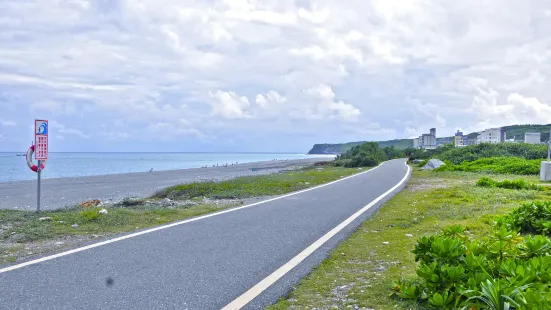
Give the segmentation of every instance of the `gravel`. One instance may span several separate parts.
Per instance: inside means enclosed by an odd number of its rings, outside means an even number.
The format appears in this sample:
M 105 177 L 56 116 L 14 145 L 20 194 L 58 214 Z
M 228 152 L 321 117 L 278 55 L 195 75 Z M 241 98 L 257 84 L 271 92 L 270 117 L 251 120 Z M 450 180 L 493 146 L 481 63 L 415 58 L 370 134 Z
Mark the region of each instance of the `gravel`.
M 317 162 L 331 160 L 331 158 L 311 158 L 306 159 L 279 161 L 270 161 L 242 164 L 225 167 L 200 168 L 179 170 L 121 174 L 85 177 L 46 179 L 42 181 L 42 210 L 49 210 L 75 206 L 83 202 L 97 199 L 104 203 L 116 203 L 121 201 L 125 198 L 145 198 L 164 188 L 179 184 L 201 181 L 219 181 L 231 179 L 242 176 L 251 176 L 277 173 L 283 170 L 291 170 L 313 164 Z M 35 210 L 36 206 L 36 182 L 32 181 L 0 182 L 0 197 L 6 197 L 0 200 L 0 209 Z

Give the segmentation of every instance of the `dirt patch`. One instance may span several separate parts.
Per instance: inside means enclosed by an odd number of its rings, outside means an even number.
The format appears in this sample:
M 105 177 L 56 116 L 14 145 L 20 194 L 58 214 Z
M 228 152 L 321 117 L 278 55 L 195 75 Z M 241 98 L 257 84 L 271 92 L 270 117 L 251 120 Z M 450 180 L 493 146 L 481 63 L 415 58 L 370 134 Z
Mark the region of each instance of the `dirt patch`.
M 408 185 L 408 189 L 413 192 L 422 191 L 433 189 L 442 188 L 446 188 L 449 186 L 448 185 L 444 179 L 431 179 L 430 181 L 426 180 L 422 183 L 416 183 Z
M 103 238 L 110 234 L 104 234 L 98 235 L 94 234 L 92 235 L 76 235 L 59 237 L 43 241 L 23 243 L 5 241 L 0 244 L 0 265 L 2 262 L 15 263 L 20 263 L 35 257 L 46 253 L 50 253 L 77 247 Z

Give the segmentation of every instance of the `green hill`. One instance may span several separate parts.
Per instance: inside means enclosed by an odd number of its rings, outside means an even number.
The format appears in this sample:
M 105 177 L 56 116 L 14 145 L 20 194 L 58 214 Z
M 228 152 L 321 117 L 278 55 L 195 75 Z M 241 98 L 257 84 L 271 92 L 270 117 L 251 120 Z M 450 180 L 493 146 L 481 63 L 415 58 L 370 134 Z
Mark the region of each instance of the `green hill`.
M 337 144 L 315 144 L 308 154 L 340 154 L 344 153 L 350 149 L 355 146 L 362 145 L 368 141 L 359 141 L 357 142 L 352 142 Z M 389 146 L 393 146 L 398 149 L 405 149 L 413 146 L 413 139 L 395 139 L 397 140 L 381 141 L 378 142 L 379 146 L 382 148 Z
M 543 125 L 533 124 L 528 125 L 517 125 L 505 126 L 503 127 L 506 133 L 507 139 L 514 139 L 518 141 L 524 141 L 524 134 L 527 132 L 540 132 L 541 134 L 542 142 L 546 142 L 549 141 L 549 133 L 551 124 Z
M 551 124 L 544 125 L 534 124 L 527 124 L 525 125 L 516 125 L 504 126 L 502 127 L 506 133 L 507 139 L 514 139 L 517 141 L 524 141 L 524 134 L 527 132 L 541 132 L 542 142 L 547 142 L 549 139 L 549 133 Z M 356 142 L 352 142 L 336 144 L 315 144 L 308 154 L 341 154 L 347 151 L 353 147 L 364 143 L 367 141 L 360 141 Z M 395 139 L 397 140 L 378 141 L 380 147 L 383 148 L 389 146 L 393 146 L 397 149 L 405 149 L 413 146 L 413 139 Z M 437 142 L 451 142 L 453 137 L 443 137 L 437 138 Z M 470 139 L 474 138 L 478 133 L 474 132 L 467 135 Z

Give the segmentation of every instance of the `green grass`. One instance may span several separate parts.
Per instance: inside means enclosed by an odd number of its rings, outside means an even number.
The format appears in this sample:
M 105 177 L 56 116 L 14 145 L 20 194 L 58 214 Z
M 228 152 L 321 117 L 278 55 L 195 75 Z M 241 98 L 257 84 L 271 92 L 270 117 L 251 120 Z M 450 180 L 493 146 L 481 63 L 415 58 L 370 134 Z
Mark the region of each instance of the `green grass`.
M 310 275 L 303 279 L 290 294 L 268 309 L 332 309 L 344 309 L 348 306 L 355 306 L 378 309 L 422 309 L 417 303 L 389 297 L 392 292 L 392 283 L 400 279 L 411 280 L 416 279 L 414 256 L 411 252 L 419 237 L 431 235 L 450 225 L 464 225 L 472 234 L 483 235 L 489 232 L 496 217 L 519 205 L 522 201 L 537 200 L 549 200 L 551 195 L 548 191 L 518 190 L 479 187 L 475 185 L 476 181 L 486 175 L 479 173 L 455 172 L 434 172 L 414 170 L 406 188 L 390 200 L 370 219 L 364 222 L 361 227 L 335 249 Z M 536 182 L 536 177 L 521 177 L 529 182 Z M 496 179 L 502 179 L 507 176 L 497 176 Z M 405 237 L 409 233 L 414 237 Z M 388 246 L 382 243 L 389 242 Z
M 242 200 L 237 200 L 218 204 L 214 202 L 204 203 L 202 197 L 218 199 L 223 198 L 244 198 L 277 195 L 303 189 L 338 179 L 359 172 L 359 169 L 350 169 L 327 166 L 263 176 L 245 177 L 217 183 L 213 182 L 197 183 L 176 186 L 168 189 L 158 197 L 169 197 L 179 200 L 191 200 L 197 204 L 191 206 L 163 207 L 152 203 L 148 204 L 143 201 L 126 200 L 115 206 L 109 206 L 90 208 L 77 207 L 52 211 L 44 211 L 39 214 L 33 212 L 10 210 L 0 210 L 0 264 L 15 261 L 20 254 L 30 252 L 25 250 L 26 245 L 39 243 L 71 236 L 103 236 L 116 233 L 127 232 L 168 223 L 217 211 L 242 204 Z M 51 217 L 49 221 L 40 221 L 40 217 Z M 102 208 L 107 210 L 108 214 L 99 214 Z M 79 227 L 72 227 L 75 223 Z
M 247 198 L 251 197 L 280 195 L 322 184 L 328 182 L 359 172 L 359 170 L 328 166 L 304 169 L 303 170 L 263 176 L 243 177 L 221 182 L 200 182 L 180 185 L 171 187 L 161 191 L 155 195 L 157 198 L 190 199 L 198 197 L 205 197 L 217 199 L 226 199 Z

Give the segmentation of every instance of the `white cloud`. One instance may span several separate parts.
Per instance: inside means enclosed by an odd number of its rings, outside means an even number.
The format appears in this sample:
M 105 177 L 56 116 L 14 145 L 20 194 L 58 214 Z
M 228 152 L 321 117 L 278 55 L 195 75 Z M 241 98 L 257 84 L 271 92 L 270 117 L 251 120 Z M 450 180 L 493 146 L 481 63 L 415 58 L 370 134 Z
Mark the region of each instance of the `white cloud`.
M 517 93 L 511 93 L 504 99 L 500 99 L 499 93 L 492 89 L 485 90 L 479 88 L 479 95 L 474 98 L 472 104 L 473 110 L 478 112 L 478 117 L 479 125 L 485 127 L 489 127 L 496 123 L 503 122 L 514 124 L 539 123 L 546 124 L 551 123 L 551 105 L 541 102 L 538 98 L 530 97 L 526 97 Z
M 352 105 L 339 100 L 335 100 L 335 94 L 330 86 L 322 84 L 303 90 L 304 92 L 314 100 L 313 108 L 303 111 L 308 114 L 301 115 L 305 118 L 315 118 L 322 119 L 326 117 L 330 119 L 338 119 L 344 121 L 356 121 L 361 114 L 360 110 Z
M 523 122 L 549 122 L 547 105 L 551 103 L 551 23 L 548 0 L 533 0 L 530 5 L 514 0 L 443 2 L 424 0 L 401 1 L 395 0 L 306 1 L 178 0 L 105 1 L 9 0 L 0 2 L 0 109 L 3 118 L 21 124 L 39 115 L 65 124 L 67 142 L 70 135 L 94 140 L 104 138 L 122 143 L 136 139 L 149 140 L 155 134 L 176 142 L 183 137 L 200 141 L 232 137 L 261 124 L 267 136 L 284 128 L 305 137 L 293 140 L 293 148 L 306 150 L 311 143 L 328 139 L 377 139 L 384 136 L 409 137 L 436 125 L 441 135 L 452 134 L 455 129 L 476 130 L 483 126 L 497 126 Z M 382 129 L 360 129 L 343 134 L 347 123 L 363 124 L 372 121 L 380 123 Z M 103 126 L 98 134 L 87 133 L 84 126 L 91 120 Z M 280 139 L 272 144 L 288 146 L 288 140 Z M 161 135 L 169 128 L 176 128 L 176 134 Z M 323 122 L 331 130 L 319 129 Z M 260 143 L 267 138 L 258 136 L 256 142 Z
M 218 91 L 210 93 L 210 96 L 213 100 L 212 109 L 213 115 L 218 115 L 224 118 L 229 119 L 246 119 L 252 117 L 249 112 L 250 102 L 245 96 L 239 97 L 235 92 L 231 91 L 227 92 L 218 90 Z

